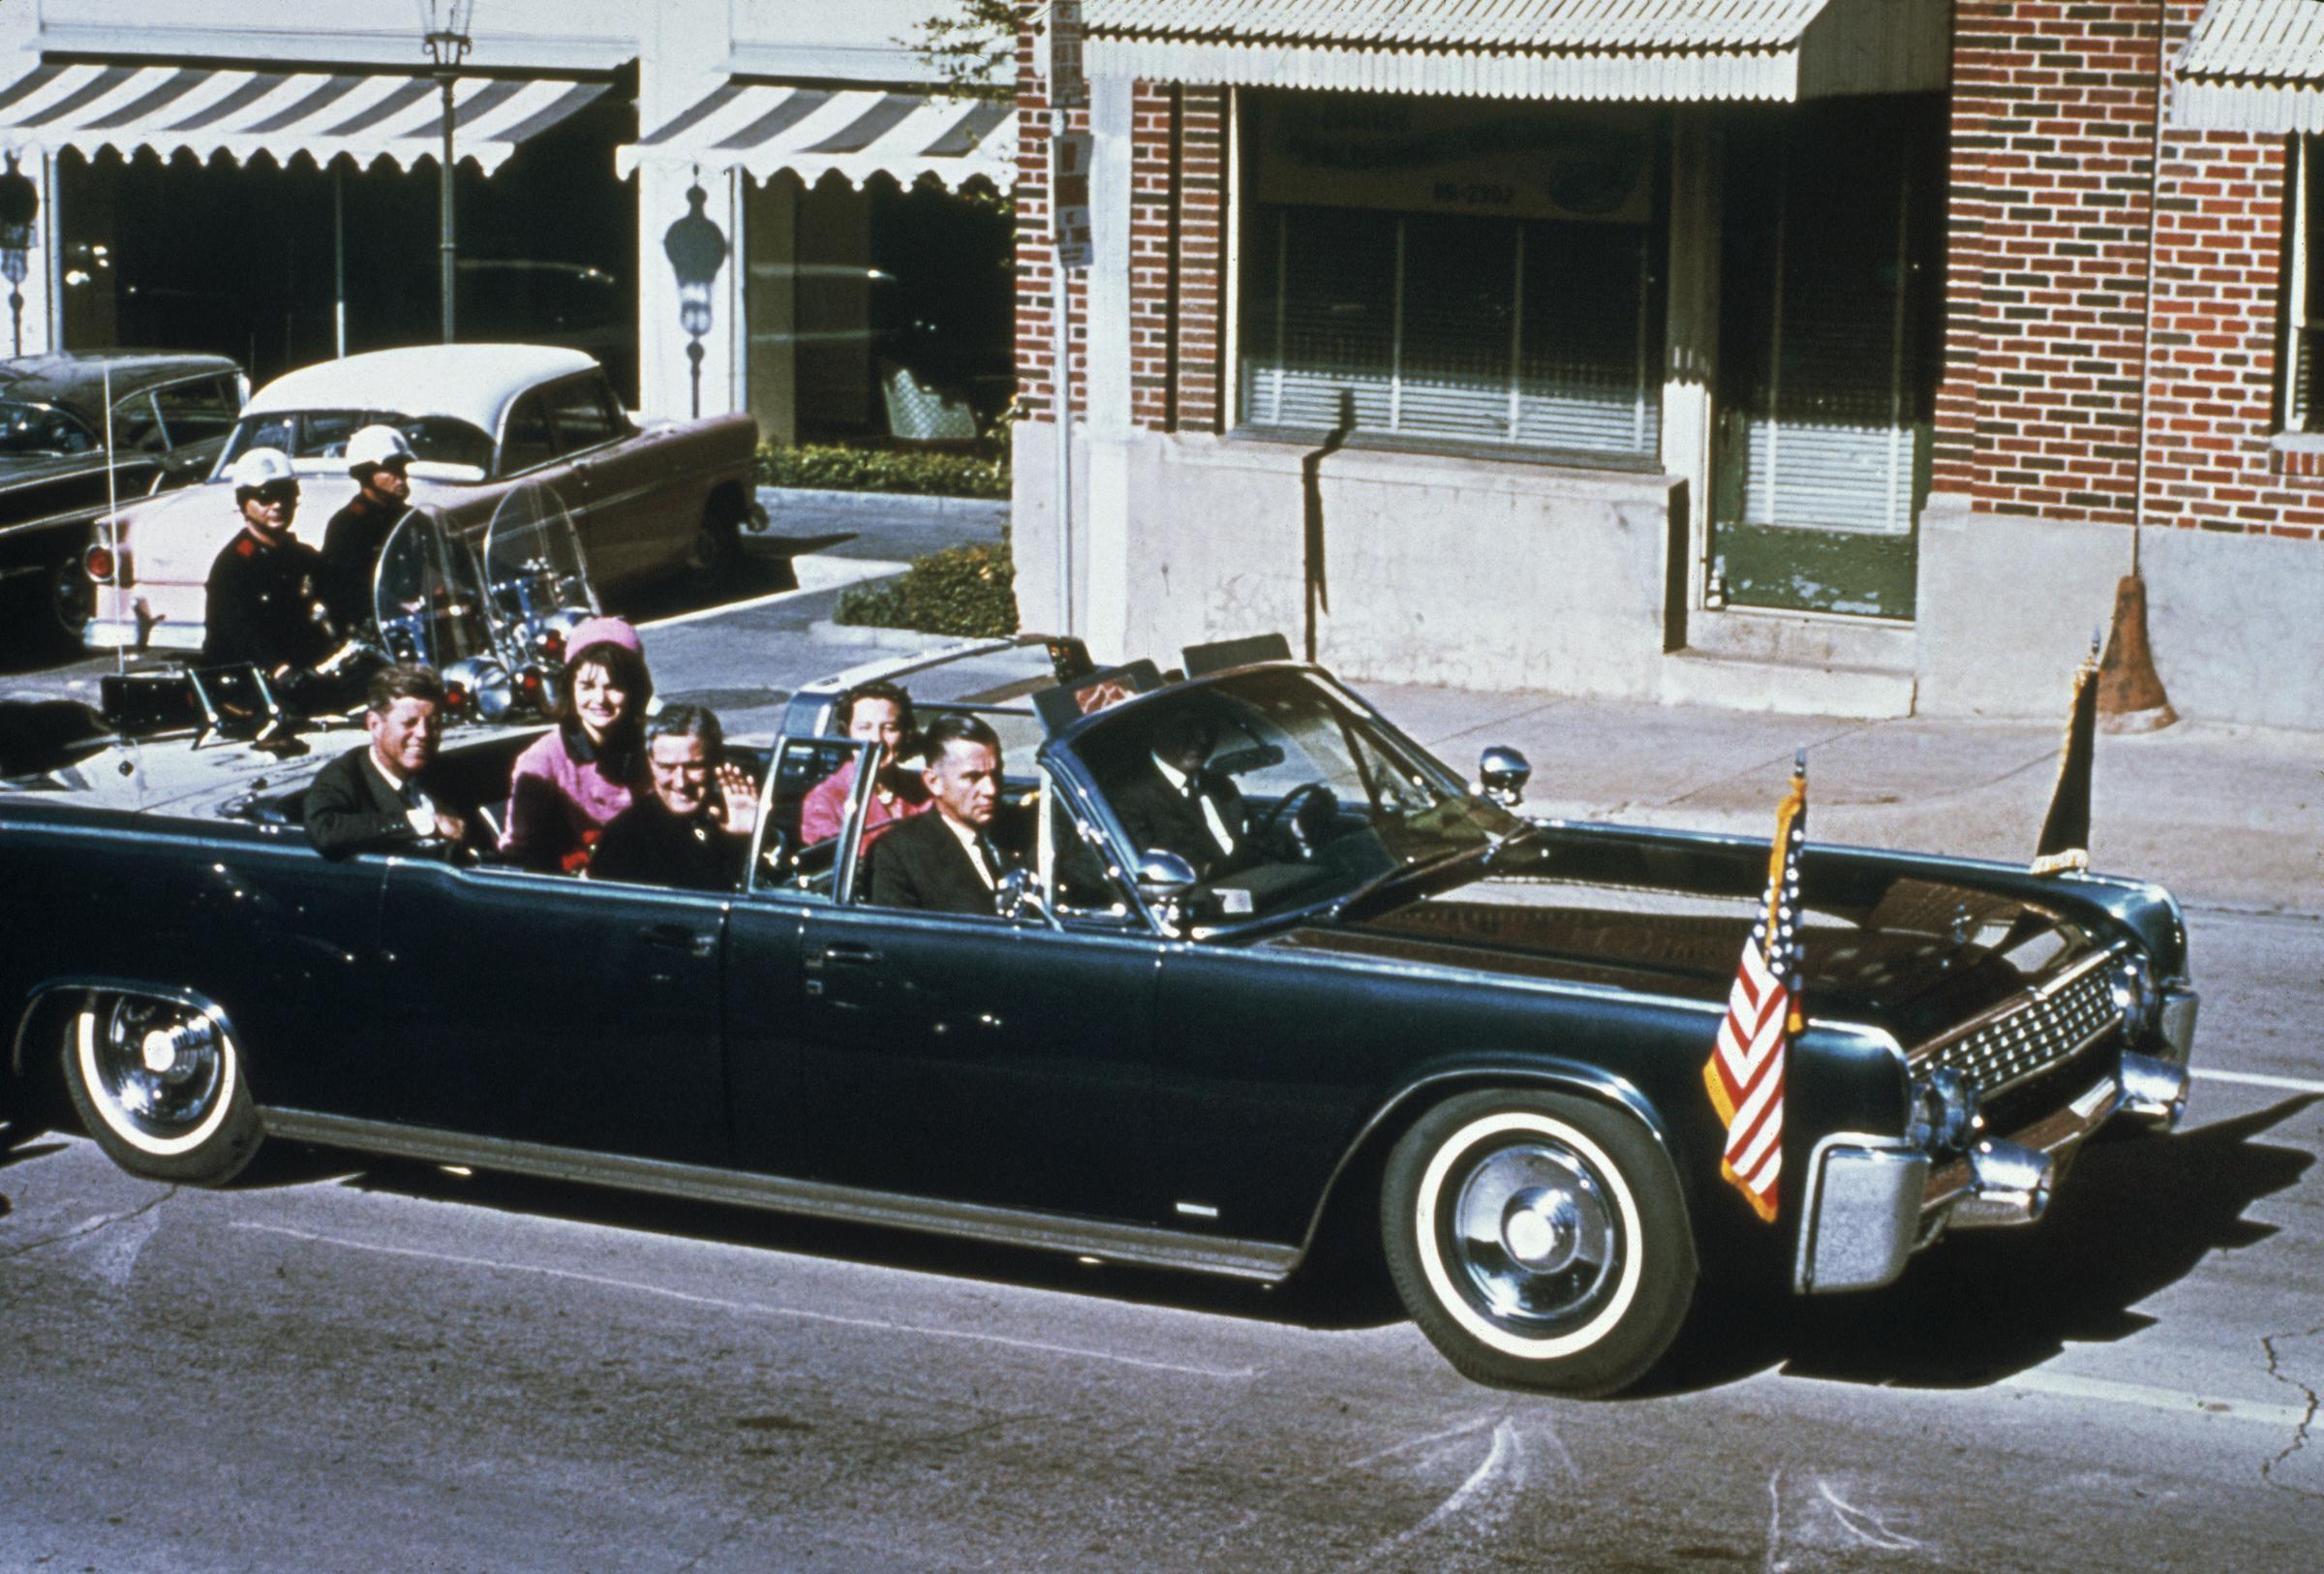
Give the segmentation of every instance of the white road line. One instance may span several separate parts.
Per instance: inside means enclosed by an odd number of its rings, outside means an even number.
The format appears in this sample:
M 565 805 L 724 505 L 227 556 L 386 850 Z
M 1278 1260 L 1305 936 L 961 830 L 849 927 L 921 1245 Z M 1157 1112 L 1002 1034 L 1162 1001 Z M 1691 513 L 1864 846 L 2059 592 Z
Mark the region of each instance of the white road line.
M 276 1225 L 237 1221 L 235 1228 L 368 1252 L 495 1271 L 528 1274 L 668 1299 L 688 1305 L 765 1317 L 786 1318 L 890 1333 L 987 1343 L 1039 1353 L 1079 1357 L 1148 1370 L 1224 1379 L 1240 1379 L 1257 1375 L 1253 1368 L 1222 1369 L 1156 1361 L 1092 1349 L 980 1333 L 850 1316 L 699 1295 L 641 1282 L 564 1269 L 376 1244 Z
M 663 617 L 636 625 L 642 631 L 672 627 L 777 603 L 791 598 L 807 596 L 907 571 L 909 564 L 895 561 L 806 555 L 793 560 L 797 588 L 749 600 Z
M 2197 1066 L 2190 1068 L 2194 1078 L 2324 1095 L 2324 1080 L 2292 1078 L 2268 1074 L 2237 1072 Z
M 2297 1428 L 2310 1420 L 2307 1406 L 2208 1398 L 2179 1390 L 2034 1370 L 2003 1379 L 2005 1386 L 2065 1398 L 2093 1400 L 2134 1405 L 2166 1413 L 2245 1422 L 2268 1426 Z

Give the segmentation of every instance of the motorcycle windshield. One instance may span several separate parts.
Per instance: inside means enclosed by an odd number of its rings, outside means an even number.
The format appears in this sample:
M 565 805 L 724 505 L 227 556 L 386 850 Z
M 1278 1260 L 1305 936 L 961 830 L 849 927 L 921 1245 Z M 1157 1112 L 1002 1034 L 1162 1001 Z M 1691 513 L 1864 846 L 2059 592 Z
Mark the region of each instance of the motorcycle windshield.
M 473 553 L 440 510 L 423 506 L 409 509 L 383 545 L 375 576 L 374 614 L 384 653 L 397 662 L 425 664 L 441 671 L 458 661 L 493 652 L 491 633 L 485 618 L 482 583 Z
M 569 626 L 600 610 L 570 510 L 553 486 L 537 480 L 515 485 L 497 505 L 485 534 L 483 557 L 495 626 L 529 648 L 539 632 Z

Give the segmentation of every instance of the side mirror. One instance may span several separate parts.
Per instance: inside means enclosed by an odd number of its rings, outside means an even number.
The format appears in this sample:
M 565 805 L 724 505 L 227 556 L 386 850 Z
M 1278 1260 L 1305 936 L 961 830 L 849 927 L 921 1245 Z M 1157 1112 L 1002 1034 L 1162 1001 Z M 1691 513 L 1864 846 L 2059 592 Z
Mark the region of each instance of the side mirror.
M 1001 917 L 1013 919 L 1045 917 L 1047 912 L 1036 875 L 1023 868 L 1011 868 L 1001 874 L 995 887 L 995 910 Z
M 1514 808 L 1520 802 L 1531 773 L 1529 761 L 1521 752 L 1506 746 L 1492 746 L 1483 750 L 1480 756 L 1479 779 L 1483 794 L 1506 807 Z
M 1198 882 L 1197 873 L 1181 854 L 1158 849 L 1147 849 L 1140 857 L 1136 878 L 1138 891 L 1158 912 L 1166 929 L 1174 934 L 1183 928 L 1185 900 Z

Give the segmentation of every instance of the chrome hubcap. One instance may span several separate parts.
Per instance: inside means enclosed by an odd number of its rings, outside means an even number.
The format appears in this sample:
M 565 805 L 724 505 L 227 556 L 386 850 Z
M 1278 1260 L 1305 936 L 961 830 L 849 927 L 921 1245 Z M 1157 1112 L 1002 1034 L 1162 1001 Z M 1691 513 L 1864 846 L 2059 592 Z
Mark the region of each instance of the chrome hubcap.
M 116 1003 L 100 1025 L 94 1045 L 96 1078 L 104 1095 L 138 1126 L 158 1137 L 170 1137 L 199 1126 L 223 1092 L 224 1061 L 217 1027 L 208 1017 L 164 1003 L 125 1001 Z
M 1461 1184 L 1446 1221 L 1445 1246 L 1459 1281 L 1480 1310 L 1501 1322 L 1548 1333 L 1584 1318 L 1619 1277 L 1621 1242 L 1612 1205 L 1599 1177 L 1584 1159 L 1560 1144 L 1533 1142 L 1500 1148 L 1478 1162 Z

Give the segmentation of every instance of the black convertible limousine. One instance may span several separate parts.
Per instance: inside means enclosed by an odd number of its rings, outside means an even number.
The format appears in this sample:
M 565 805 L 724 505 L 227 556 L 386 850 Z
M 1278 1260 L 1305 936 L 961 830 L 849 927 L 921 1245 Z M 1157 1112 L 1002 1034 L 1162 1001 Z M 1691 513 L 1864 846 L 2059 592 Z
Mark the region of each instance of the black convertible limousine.
M 1494 751 L 1474 788 L 1320 667 L 1270 660 L 1165 678 L 1147 664 L 1059 684 L 1036 641 L 996 642 L 898 665 L 924 710 L 978 713 L 1001 735 L 1017 858 L 990 915 L 896 910 L 872 904 L 856 838 L 872 777 L 859 769 L 846 834 L 800 846 L 800 796 L 871 747 L 829 734 L 837 680 L 795 696 L 781 737 L 737 753 L 766 785 L 747 889 L 710 894 L 380 855 L 326 863 L 295 823 L 306 779 L 360 734 L 320 734 L 290 758 L 246 745 L 127 744 L 0 787 L 0 1007 L 18 1074 L 58 1065 L 93 1136 L 124 1167 L 155 1178 L 223 1184 L 266 1137 L 541 1175 L 1263 1281 L 1294 1275 L 1336 1226 L 1373 1231 L 1413 1317 L 1460 1370 L 1483 1380 L 1590 1395 L 1631 1384 L 1668 1347 L 1703 1278 L 1819 1294 L 1883 1285 L 1946 1230 L 2035 1221 L 2079 1144 L 2110 1120 L 2167 1128 L 2182 1113 L 2195 1009 L 2180 910 L 2164 890 L 2130 880 L 1810 844 L 1799 861 L 1801 1026 L 1789 1044 L 1772 1219 L 1720 1175 L 1726 1127 L 1703 1075 L 1769 876 L 1768 842 L 1520 816 L 1521 761 Z M 1193 725 L 1249 816 L 1249 855 L 1200 880 L 1185 859 L 1132 843 L 1117 807 L 1163 737 Z M 476 799 L 493 802 L 529 729 L 462 725 L 444 756 Z

